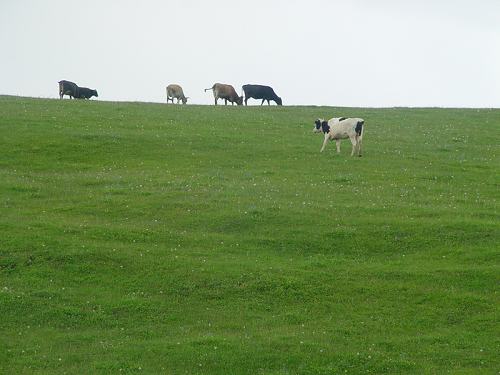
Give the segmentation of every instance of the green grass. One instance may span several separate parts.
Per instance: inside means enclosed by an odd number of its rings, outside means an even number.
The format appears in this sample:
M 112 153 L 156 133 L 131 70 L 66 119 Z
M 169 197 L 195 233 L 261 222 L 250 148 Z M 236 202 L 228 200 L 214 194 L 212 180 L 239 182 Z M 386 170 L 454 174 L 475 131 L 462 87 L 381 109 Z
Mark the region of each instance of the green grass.
M 58 100 L 0 97 L 0 374 L 98 374 L 119 373 L 182 374 L 494 374 L 500 369 L 498 330 L 500 110 L 446 109 L 365 109 L 317 107 L 225 107 Z M 363 158 L 351 158 L 349 141 L 343 141 L 341 155 L 336 155 L 334 142 L 320 155 L 322 136 L 311 133 L 315 117 L 356 116 L 366 120 Z

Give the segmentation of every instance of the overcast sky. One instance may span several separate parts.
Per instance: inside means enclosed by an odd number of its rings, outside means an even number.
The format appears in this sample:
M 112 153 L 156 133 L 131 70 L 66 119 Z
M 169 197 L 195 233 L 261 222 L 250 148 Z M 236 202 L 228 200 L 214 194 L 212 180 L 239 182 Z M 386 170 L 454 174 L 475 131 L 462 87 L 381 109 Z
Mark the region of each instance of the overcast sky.
M 213 94 L 202 91 L 216 82 L 232 84 L 239 93 L 243 84 L 254 83 L 271 85 L 286 105 L 314 104 L 318 105 L 387 107 L 398 106 L 500 107 L 500 0 L 302 0 L 218 0 L 214 1 L 194 0 L 115 0 L 0 0 L 0 94 L 58 98 L 58 81 L 64 79 L 98 90 L 100 100 L 122 100 L 166 102 L 165 88 L 168 83 L 179 83 L 193 104 L 213 104 Z

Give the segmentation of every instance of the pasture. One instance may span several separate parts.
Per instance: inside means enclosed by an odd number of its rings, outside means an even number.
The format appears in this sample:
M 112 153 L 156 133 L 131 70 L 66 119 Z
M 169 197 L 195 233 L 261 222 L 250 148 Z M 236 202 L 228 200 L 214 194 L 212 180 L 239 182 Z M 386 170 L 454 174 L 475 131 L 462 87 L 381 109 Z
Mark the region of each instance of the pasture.
M 500 370 L 498 330 L 500 110 L 450 109 L 201 106 L 37 99 L 0 96 L 0 373 L 5 374 L 302 374 L 493 374 Z M 311 133 L 315 118 L 350 116 L 365 118 L 364 157 L 350 157 L 350 142 L 344 139 L 338 156 L 333 142 L 320 154 L 323 136 Z

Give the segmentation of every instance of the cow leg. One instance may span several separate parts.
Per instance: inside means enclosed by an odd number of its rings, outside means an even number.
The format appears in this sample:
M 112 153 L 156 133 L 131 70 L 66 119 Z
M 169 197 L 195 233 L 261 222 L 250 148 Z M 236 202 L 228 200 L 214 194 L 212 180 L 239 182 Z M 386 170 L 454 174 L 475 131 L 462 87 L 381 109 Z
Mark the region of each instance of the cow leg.
M 245 98 L 245 102 L 244 100 L 245 104 L 246 107 L 247 105 L 248 98 Z
M 215 105 L 217 105 L 217 98 L 215 98 Z
M 357 136 L 353 136 L 349 137 L 349 138 L 352 144 L 352 149 L 351 156 L 354 156 L 355 152 L 357 148 L 357 142 L 358 144 L 356 137 Z
M 340 139 L 336 139 L 336 145 L 337 153 L 340 154 L 340 145 L 341 141 Z
M 265 99 L 262 99 L 261 106 L 264 104 Z
M 324 152 L 323 151 L 325 148 L 328 142 L 329 138 L 329 134 L 327 132 L 325 135 L 323 144 L 321 149 L 320 152 Z
M 357 136 L 359 137 L 357 137 L 358 151 L 358 156 L 361 157 L 362 155 L 362 137 Z
M 268 98 L 267 102 L 268 106 L 270 106 L 270 102 Z

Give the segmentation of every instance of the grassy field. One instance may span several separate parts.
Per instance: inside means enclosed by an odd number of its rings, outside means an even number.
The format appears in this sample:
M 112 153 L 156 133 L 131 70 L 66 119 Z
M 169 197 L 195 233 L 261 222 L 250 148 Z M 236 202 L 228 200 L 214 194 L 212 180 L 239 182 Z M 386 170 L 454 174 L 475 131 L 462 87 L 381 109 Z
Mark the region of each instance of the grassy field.
M 499 252 L 500 110 L 450 109 L 368 109 L 317 107 L 225 107 L 34 99 L 3 96 L 0 101 L 0 374 L 97 374 L 120 373 L 175 374 L 494 374 L 499 372 Z M 350 157 L 350 142 L 343 141 L 341 155 L 336 155 L 334 142 L 320 155 L 322 136 L 311 133 L 315 117 L 362 116 L 366 122 L 363 158 Z

